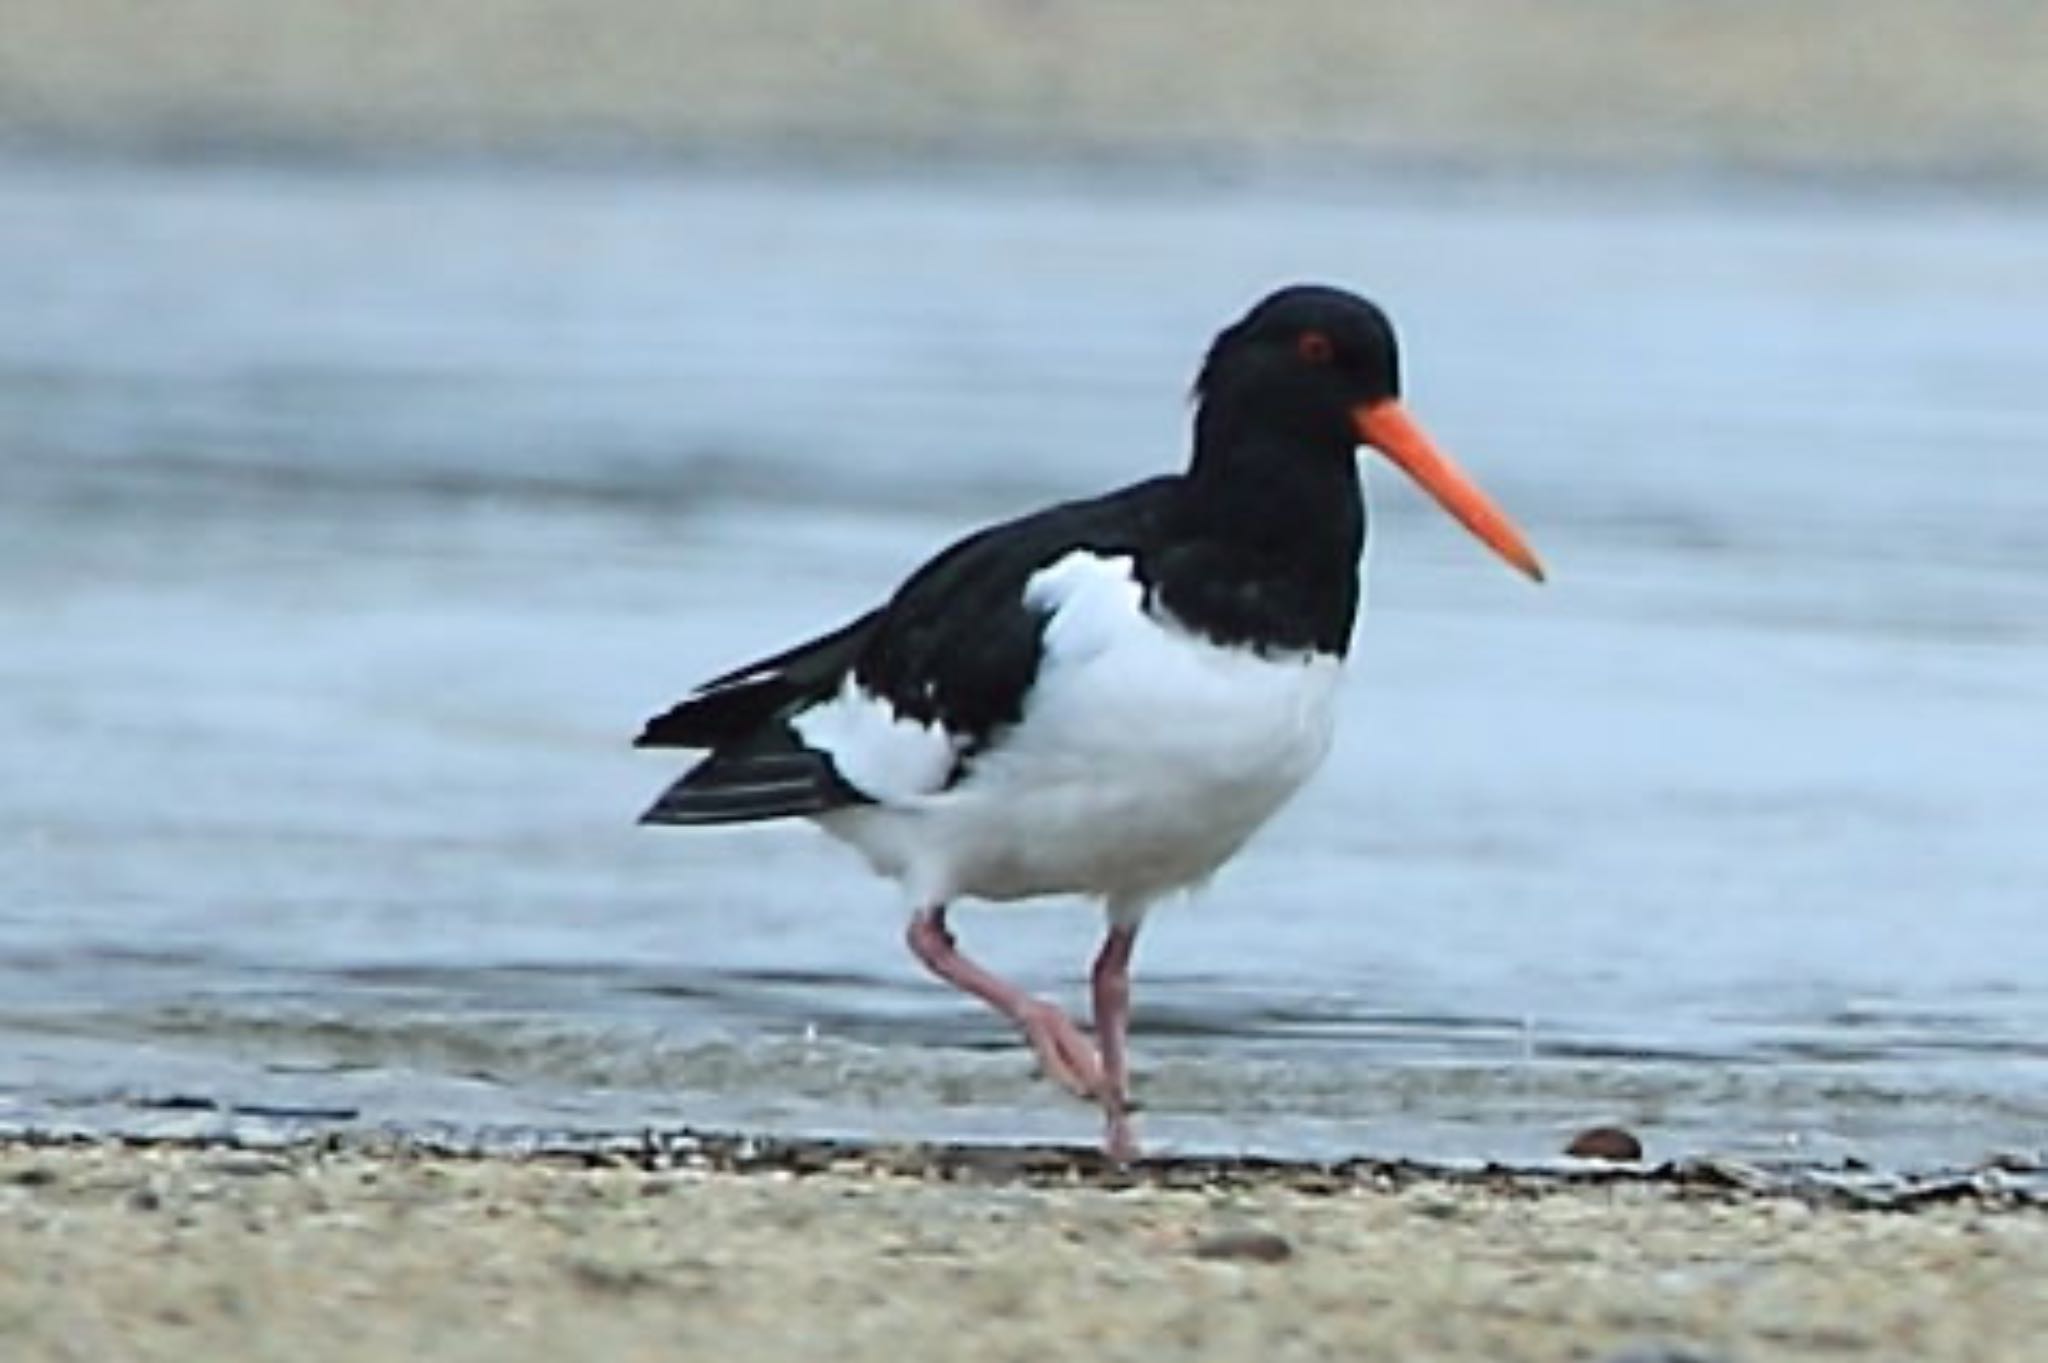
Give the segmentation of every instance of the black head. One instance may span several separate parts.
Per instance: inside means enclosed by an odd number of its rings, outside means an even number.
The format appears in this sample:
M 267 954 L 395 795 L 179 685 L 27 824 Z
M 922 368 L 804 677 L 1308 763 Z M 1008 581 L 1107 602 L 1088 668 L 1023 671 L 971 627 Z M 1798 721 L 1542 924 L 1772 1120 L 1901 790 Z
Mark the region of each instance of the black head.
M 1393 326 L 1378 306 L 1354 294 L 1328 286 L 1295 285 L 1268 295 L 1213 342 L 1194 388 L 1199 407 L 1191 476 L 1212 487 L 1222 478 L 1242 488 L 1285 477 L 1301 480 L 1313 469 L 1326 481 L 1340 460 L 1347 478 L 1356 477 L 1351 462 L 1359 445 L 1374 447 L 1414 478 L 1458 520 L 1519 570 L 1541 581 L 1542 567 L 1506 517 L 1435 445 L 1400 403 L 1399 353 Z
M 1400 397 L 1399 346 L 1391 322 L 1377 305 L 1348 291 L 1326 286 L 1294 285 L 1268 295 L 1243 318 L 1216 336 L 1195 385 L 1195 396 L 1206 405 L 1252 408 L 1264 425 L 1279 422 L 1289 427 L 1305 422 L 1324 430 L 1347 451 L 1355 444 L 1350 413 L 1359 406 Z

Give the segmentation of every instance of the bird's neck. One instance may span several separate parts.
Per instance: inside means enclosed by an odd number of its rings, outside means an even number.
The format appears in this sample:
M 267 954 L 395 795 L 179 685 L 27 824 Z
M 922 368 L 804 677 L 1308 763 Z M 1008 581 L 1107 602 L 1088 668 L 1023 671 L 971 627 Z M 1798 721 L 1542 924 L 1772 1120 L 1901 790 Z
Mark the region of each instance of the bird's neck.
M 1196 419 L 1194 449 L 1187 477 L 1190 504 L 1202 530 L 1318 572 L 1352 573 L 1362 550 L 1365 533 L 1365 509 L 1354 435 L 1346 424 L 1294 413 L 1289 420 L 1248 420 L 1206 403 Z
M 1179 502 L 1178 529 L 1187 551 L 1160 584 L 1166 605 L 1187 622 L 1221 643 L 1251 643 L 1280 652 L 1305 651 L 1341 655 L 1347 650 L 1359 598 L 1358 568 L 1367 531 L 1361 479 L 1352 447 L 1329 433 L 1198 420 L 1195 451 Z

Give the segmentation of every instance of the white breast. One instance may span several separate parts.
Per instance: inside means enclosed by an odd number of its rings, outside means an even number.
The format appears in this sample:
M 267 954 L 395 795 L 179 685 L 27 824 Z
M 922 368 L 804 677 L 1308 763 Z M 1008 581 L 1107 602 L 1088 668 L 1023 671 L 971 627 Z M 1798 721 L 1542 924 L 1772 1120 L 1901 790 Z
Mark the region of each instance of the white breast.
M 951 788 L 893 803 L 834 812 L 820 820 L 927 904 L 962 895 L 1004 900 L 1054 893 L 1098 894 L 1132 912 L 1162 893 L 1202 881 L 1232 855 L 1305 781 L 1329 750 L 1339 659 L 1309 652 L 1274 657 L 1213 644 L 1147 612 L 1130 560 L 1075 551 L 1029 579 L 1025 600 L 1048 614 L 1040 672 L 1019 724 L 974 758 L 968 776 Z

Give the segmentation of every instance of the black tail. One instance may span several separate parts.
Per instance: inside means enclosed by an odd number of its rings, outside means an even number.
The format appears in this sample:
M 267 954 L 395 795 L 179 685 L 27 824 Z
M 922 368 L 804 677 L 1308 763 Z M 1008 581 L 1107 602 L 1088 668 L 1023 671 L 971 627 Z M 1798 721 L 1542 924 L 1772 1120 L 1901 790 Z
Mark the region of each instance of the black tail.
M 826 755 L 806 747 L 786 722 L 791 714 L 837 691 L 880 613 L 876 610 L 827 635 L 713 680 L 665 713 L 648 721 L 634 744 L 643 748 L 709 748 L 710 755 L 672 785 L 639 819 L 646 824 L 695 825 L 743 822 L 816 814 L 866 799 L 842 778 Z
M 715 748 L 748 739 L 756 730 L 809 701 L 822 699 L 838 686 L 882 612 L 876 610 L 831 633 L 708 682 L 666 712 L 647 721 L 634 746 L 645 748 Z
M 736 823 L 816 814 L 866 800 L 840 776 L 825 754 L 806 748 L 786 726 L 778 723 L 756 733 L 745 742 L 713 753 L 674 784 L 639 818 L 642 824 L 697 825 Z

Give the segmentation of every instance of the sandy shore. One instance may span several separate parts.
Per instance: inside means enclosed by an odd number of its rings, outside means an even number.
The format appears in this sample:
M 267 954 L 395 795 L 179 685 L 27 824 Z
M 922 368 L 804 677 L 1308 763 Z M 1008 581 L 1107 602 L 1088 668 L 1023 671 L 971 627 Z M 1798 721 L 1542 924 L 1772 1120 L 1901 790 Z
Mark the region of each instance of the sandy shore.
M 761 1173 L 301 1146 L 272 1151 L 82 1143 L 0 1146 L 0 1356 L 10 1360 L 241 1359 L 634 1360 L 813 1357 L 826 1346 L 837 1360 L 1310 1358 L 1663 1363 L 1789 1359 L 2034 1360 L 2048 1331 L 2048 1213 L 1966 1200 L 1903 1213 L 1830 1209 L 1801 1199 L 1651 1182 L 1397 1180 L 1317 1189 L 1297 1179 L 1181 1187 L 1020 1178 L 918 1179 L 853 1165 Z
M 620 0 L 185 0 L 170 6 L 117 0 L 0 0 L 0 147 L 83 147 L 128 151 L 237 150 L 581 155 L 593 150 L 686 155 L 917 156 L 936 153 L 974 162 L 1076 155 L 1324 164 L 1321 156 L 1507 169 L 1746 169 L 2040 179 L 2048 170 L 2048 7 L 2002 0 L 1812 0 L 1792 7 L 1760 0 L 1517 3 L 1513 0 L 1281 0 L 1261 7 L 1206 0 L 1168 6 L 1090 5 L 1078 0 L 904 0 L 886 7 L 789 0 L 770 5 Z

